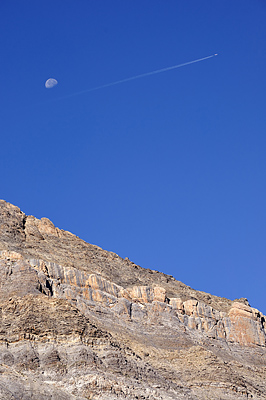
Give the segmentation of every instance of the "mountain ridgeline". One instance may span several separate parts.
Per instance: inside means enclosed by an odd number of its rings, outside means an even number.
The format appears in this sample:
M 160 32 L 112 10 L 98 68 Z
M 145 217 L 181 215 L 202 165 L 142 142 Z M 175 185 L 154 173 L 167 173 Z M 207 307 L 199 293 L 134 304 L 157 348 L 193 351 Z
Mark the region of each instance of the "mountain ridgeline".
M 266 399 L 266 322 L 262 313 L 249 305 L 247 299 L 230 300 L 195 290 L 170 276 L 153 270 L 145 269 L 126 259 L 85 242 L 69 232 L 56 228 L 48 218 L 39 219 L 26 215 L 16 206 L 0 200 L 0 305 L 1 309 L 0 330 L 0 399 L 41 400 L 111 400 L 134 399 L 151 400 L 202 399 Z

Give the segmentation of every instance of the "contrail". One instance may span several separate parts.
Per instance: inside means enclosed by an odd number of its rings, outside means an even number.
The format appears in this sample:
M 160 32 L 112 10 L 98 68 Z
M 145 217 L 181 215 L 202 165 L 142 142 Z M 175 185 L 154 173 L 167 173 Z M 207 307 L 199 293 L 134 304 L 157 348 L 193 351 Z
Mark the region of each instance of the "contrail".
M 85 90 L 71 94 L 65 96 L 60 98 L 54 99 L 57 100 L 64 99 L 79 95 L 85 93 L 91 92 L 100 89 L 116 85 L 130 81 L 142 78 L 148 76 L 158 74 L 164 72 L 182 67 L 188 65 L 203 61 L 214 57 L 218 55 L 219 54 L 214 54 L 209 56 L 198 59 L 191 61 L 164 68 L 149 72 L 137 75 L 127 78 L 109 83 Z

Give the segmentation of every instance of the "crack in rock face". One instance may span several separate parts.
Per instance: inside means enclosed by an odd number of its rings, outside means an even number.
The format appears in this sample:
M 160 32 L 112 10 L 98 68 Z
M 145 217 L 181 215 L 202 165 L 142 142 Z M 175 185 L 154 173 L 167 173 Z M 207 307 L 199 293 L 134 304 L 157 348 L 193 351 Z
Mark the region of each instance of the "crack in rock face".
M 266 322 L 262 313 L 249 305 L 247 299 L 230 300 L 194 290 L 168 275 L 140 267 L 129 260 L 85 242 L 69 232 L 58 229 L 46 218 L 38 219 L 32 216 L 27 216 L 15 206 L 0 200 L 0 380 L 0 399 L 63 399 L 75 400 L 96 399 L 137 399 L 156 400 L 185 399 L 266 399 Z

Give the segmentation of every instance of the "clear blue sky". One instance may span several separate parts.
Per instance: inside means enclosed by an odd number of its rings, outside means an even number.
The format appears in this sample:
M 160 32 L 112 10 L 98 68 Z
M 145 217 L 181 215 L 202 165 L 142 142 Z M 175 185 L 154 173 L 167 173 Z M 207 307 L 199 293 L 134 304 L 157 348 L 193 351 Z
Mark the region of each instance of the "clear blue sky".
M 183 1 L 69 0 L 1 0 L 0 7 L 0 76 L 1 176 L 0 197 L 18 206 L 27 214 L 49 218 L 60 228 L 71 231 L 83 239 L 132 260 L 143 267 L 160 270 L 197 289 L 233 299 L 246 296 L 252 305 L 266 314 L 265 287 L 266 241 L 266 116 L 265 108 L 266 78 L 266 0 Z M 196 64 L 61 100 L 64 96 L 122 79 L 214 54 L 218 56 Z M 50 76 L 60 82 L 52 89 L 46 89 L 43 84 Z

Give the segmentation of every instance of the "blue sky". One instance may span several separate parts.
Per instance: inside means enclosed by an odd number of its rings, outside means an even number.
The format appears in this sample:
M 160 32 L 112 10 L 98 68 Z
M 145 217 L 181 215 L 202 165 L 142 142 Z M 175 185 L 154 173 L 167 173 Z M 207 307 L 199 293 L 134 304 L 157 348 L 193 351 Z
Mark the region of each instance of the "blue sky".
M 36 1 L 2 0 L 0 6 L 0 63 L 1 184 L 0 197 L 18 206 L 27 214 L 49 218 L 60 228 L 71 231 L 83 239 L 132 260 L 143 267 L 160 270 L 171 275 L 196 289 L 232 299 L 246 296 L 252 306 L 266 313 L 265 289 L 266 233 L 266 156 L 266 122 L 265 103 L 266 81 L 266 4 L 264 0 L 184 1 L 132 1 L 56 0 Z M 74 93 L 151 71 L 215 54 L 219 56 L 192 65 L 95 91 L 60 99 Z M 52 77 L 60 82 L 52 89 L 45 89 L 44 82 Z

